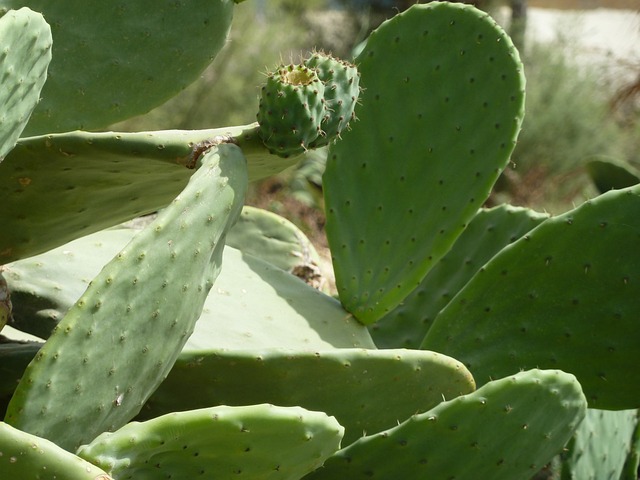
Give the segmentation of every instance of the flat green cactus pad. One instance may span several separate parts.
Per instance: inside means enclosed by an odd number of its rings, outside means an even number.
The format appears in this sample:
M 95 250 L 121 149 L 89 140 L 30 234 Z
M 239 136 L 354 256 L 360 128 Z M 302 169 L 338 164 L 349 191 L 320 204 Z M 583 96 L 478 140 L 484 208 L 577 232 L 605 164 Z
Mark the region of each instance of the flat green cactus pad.
M 168 477 L 173 480 L 191 480 L 199 478 L 213 478 L 220 480 L 244 478 L 259 480 L 296 480 L 321 466 L 325 459 L 339 448 L 343 429 L 334 418 L 320 412 L 311 412 L 298 407 L 287 408 L 268 405 L 257 405 L 242 407 L 218 407 L 170 414 L 143 423 L 133 422 L 113 433 L 102 434 L 90 444 L 80 448 L 78 455 L 102 467 L 117 479 L 155 480 Z
M 71 453 L 66 451 L 50 441 L 16 429 L 0 421 L 0 478 L 4 479 L 27 480 L 35 479 L 40 480 L 113 480 L 103 470 Z
M 124 228 L 115 228 L 84 237 L 39 255 L 5 265 L 4 269 L 15 306 L 12 325 L 18 329 L 44 339 L 48 338 L 51 332 L 87 288 L 90 282 L 100 271 L 135 235 L 136 230 Z
M 269 263 L 229 247 L 223 253 L 224 268 L 206 299 L 200 319 L 186 345 L 188 349 L 273 347 L 317 349 L 338 348 L 375 348 L 367 329 L 349 315 L 336 300 L 307 285 L 296 277 Z M 76 240 L 43 254 L 5 266 L 8 285 L 15 299 L 14 318 L 16 327 L 46 339 L 54 327 L 85 291 L 89 283 L 100 271 L 135 235 L 135 230 L 119 228 L 106 230 Z
M 562 478 L 575 479 L 620 479 L 627 459 L 632 449 L 633 435 L 638 419 L 637 410 L 611 411 L 588 409 L 585 418 L 562 453 L 563 462 L 562 467 Z
M 249 206 L 245 206 L 239 219 L 227 236 L 227 245 L 234 247 L 259 258 L 286 271 L 290 271 L 296 267 L 307 266 L 311 267 L 319 265 L 319 256 L 315 248 L 303 232 L 290 221 L 283 217 L 269 211 Z
M 429 411 L 412 417 L 394 428 L 365 437 L 339 451 L 326 462 L 323 468 L 307 476 L 305 480 L 365 479 L 392 480 L 452 479 L 459 480 L 528 480 L 562 448 L 585 415 L 586 400 L 575 377 L 560 371 L 531 370 L 488 383 L 473 393 L 440 404 Z
M 481 209 L 474 217 L 448 253 L 433 267 L 415 290 L 396 308 L 370 327 L 372 336 L 378 348 L 418 348 L 437 314 L 485 263 L 505 246 L 513 242 L 547 218 L 549 216 L 524 208 L 502 205 L 489 209 Z
M 226 247 L 224 257 L 225 266 L 208 297 L 194 332 L 185 345 L 186 350 L 288 348 L 308 351 L 336 348 L 375 348 L 367 329 L 358 322 L 333 298 L 313 288 L 294 276 L 266 262 L 231 248 Z
M 479 385 L 530 367 L 557 368 L 577 375 L 592 408 L 613 409 L 629 409 L 640 407 L 640 370 L 629 367 L 637 362 L 640 342 L 637 313 L 640 309 L 640 248 L 640 186 L 604 194 L 567 213 L 547 220 L 491 259 L 437 316 L 422 345 L 424 349 L 442 352 L 460 360 L 470 369 Z
M 332 252 L 339 296 L 345 307 L 364 323 L 372 323 L 397 306 L 419 283 L 429 270 L 448 250 L 487 197 L 495 181 L 508 162 L 523 117 L 524 95 L 524 78 L 518 54 L 508 37 L 487 14 L 467 5 L 435 2 L 424 5 L 415 5 L 385 23 L 372 34 L 355 62 L 361 74 L 360 84 L 363 89 L 355 114 L 358 119 L 330 150 L 324 179 L 327 219 L 327 234 Z
M 231 137 L 240 145 L 247 160 L 250 181 L 256 180 L 279 172 L 296 163 L 300 158 L 284 159 L 268 153 L 256 135 L 256 124 L 243 126 L 195 131 L 182 131 L 178 130 L 130 133 L 106 132 L 98 133 L 74 132 L 21 139 L 0 166 L 0 202 L 4 206 L 3 227 L 0 233 L 0 265 L 43 252 L 79 237 L 117 224 L 168 205 L 186 184 L 192 172 L 187 166 L 192 166 L 198 153 L 213 139 L 220 136 Z
M 50 27 L 41 15 L 26 8 L 6 12 L 0 19 L 0 36 L 3 51 L 0 55 L 0 78 L 2 78 L 2 87 L 0 91 L 0 163 L 14 146 L 20 136 L 40 98 L 40 93 L 47 77 L 47 71 L 51 58 L 51 50 L 52 40 Z
M 147 111 L 163 103 L 195 80 L 223 47 L 231 24 L 234 2 L 230 0 L 189 0 L 159 3 L 155 0 L 138 0 L 134 2 L 88 2 L 84 0 L 51 1 L 47 0 L 0 0 L 0 7 L 13 8 L 25 6 L 42 13 L 51 26 L 53 37 L 53 59 L 49 68 L 50 77 L 43 91 L 42 100 L 34 112 L 24 133 L 31 135 L 80 129 L 94 130 Z
M 59 324 L 25 372 L 8 408 L 6 421 L 15 427 L 54 441 L 63 448 L 72 450 L 103 432 L 119 428 L 136 415 L 148 397 L 168 373 L 194 327 L 209 291 L 220 270 L 225 234 L 240 214 L 247 186 L 246 161 L 237 145 L 223 144 L 210 149 L 202 158 L 202 164 L 195 172 L 185 188 L 166 209 L 107 264 Z
M 213 405 L 245 405 L 257 403 L 272 403 L 285 406 L 298 405 L 311 410 L 322 411 L 334 416 L 345 428 L 344 444 L 349 444 L 362 436 L 389 428 L 416 413 L 426 411 L 444 400 L 472 392 L 476 386 L 469 372 L 457 361 L 442 355 L 414 350 L 367 350 L 361 349 L 303 350 L 269 348 L 248 350 L 213 349 L 206 351 L 183 351 L 169 376 L 152 396 L 142 411 L 143 419 L 173 411 L 197 408 Z M 198 395 L 193 395 L 192 387 L 197 384 Z

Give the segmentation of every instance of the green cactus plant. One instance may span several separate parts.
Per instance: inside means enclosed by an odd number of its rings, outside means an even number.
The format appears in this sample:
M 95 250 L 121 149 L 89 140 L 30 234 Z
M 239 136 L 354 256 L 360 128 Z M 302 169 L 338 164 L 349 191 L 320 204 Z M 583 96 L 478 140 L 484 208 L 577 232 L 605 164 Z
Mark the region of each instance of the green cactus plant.
M 298 407 L 287 408 L 270 405 L 253 405 L 241 407 L 219 407 L 172 413 L 143 423 L 133 422 L 112 433 L 106 432 L 78 450 L 79 456 L 103 468 L 115 478 L 155 479 L 159 477 L 185 479 L 207 476 L 224 479 L 243 477 L 259 479 L 297 479 L 321 466 L 325 459 L 338 449 L 344 430 L 335 419 L 321 412 L 310 412 Z
M 51 27 L 54 43 L 50 75 L 43 92 L 43 99 L 38 105 L 25 132 L 28 136 L 79 129 L 90 130 L 105 127 L 117 121 L 148 111 L 171 97 L 195 80 L 223 46 L 232 20 L 234 0 L 193 0 L 160 4 L 152 0 L 118 4 L 86 2 L 82 0 L 51 2 L 44 0 L 1 0 L 0 8 L 13 9 L 25 6 L 42 13 Z M 195 28 L 199 35 L 184 35 Z M 103 25 L 96 29 L 96 18 Z M 166 68 L 173 64 L 177 68 Z
M 631 453 L 633 437 L 637 422 L 637 410 L 609 411 L 592 409 L 588 409 L 584 420 L 579 427 L 563 453 L 562 473 L 563 478 L 574 479 L 620 479 L 627 458 Z
M 4 422 L 0 422 L 0 471 L 4 478 L 24 479 L 59 480 L 112 480 L 110 476 L 94 464 L 86 461 L 61 448 L 53 442 L 47 440 L 14 428 Z
M 74 449 L 106 430 L 119 428 L 138 412 L 149 395 L 165 377 L 194 328 L 208 293 L 220 271 L 225 235 L 240 213 L 247 185 L 246 163 L 239 146 L 220 143 L 202 157 L 202 163 L 181 194 L 151 223 L 105 266 L 83 295 L 55 328 L 52 335 L 25 372 L 5 415 L 7 423 L 45 438 L 54 439 L 63 448 Z M 66 416 L 58 415 L 56 411 L 66 411 Z
M 268 79 L 256 124 L 194 131 L 118 132 L 62 131 L 75 128 L 94 129 L 154 106 L 193 79 L 221 46 L 233 12 L 233 2 L 187 0 L 159 6 L 144 20 L 138 9 L 149 9 L 150 2 L 118 6 L 106 2 L 97 13 L 84 3 L 31 1 L 30 6 L 52 23 L 52 60 L 42 97 L 19 139 L 22 124 L 0 125 L 7 144 L 0 170 L 1 231 L 0 254 L 6 285 L 0 285 L 1 316 L 9 322 L 0 337 L 0 405 L 8 410 L 0 429 L 0 478 L 192 478 L 214 471 L 219 478 L 339 479 L 344 478 L 498 478 L 527 480 L 548 464 L 566 472 L 589 472 L 582 446 L 591 423 L 624 446 L 606 471 L 631 479 L 639 466 L 636 412 L 588 413 L 587 408 L 639 409 L 640 388 L 634 363 L 640 342 L 634 320 L 638 305 L 640 187 L 610 192 L 556 218 L 507 206 L 481 208 L 512 152 L 524 113 L 524 71 L 510 39 L 489 16 L 468 5 L 436 2 L 411 7 L 378 27 L 353 63 L 316 53 Z M 305 151 L 325 145 L 328 151 L 323 181 L 329 242 L 337 279 L 338 299 L 316 290 L 291 274 L 292 258 L 314 261 L 314 253 L 299 231 L 272 215 L 250 209 L 234 234 L 248 182 L 277 173 L 303 159 Z M 159 209 L 158 217 L 140 231 L 111 226 Z M 42 48 L 23 52 L 43 72 L 47 41 L 42 36 Z M 13 339 L 15 327 L 38 335 L 27 342 Z M 33 86 L 18 110 L 34 109 Z M 166 77 L 166 61 L 183 68 Z M 82 41 L 87 32 L 103 29 L 100 36 Z M 277 77 L 289 84 L 279 97 Z M 125 87 L 119 73 L 130 66 Z M 95 64 L 98 76 L 81 67 Z M 0 7 L 21 3 L 0 0 Z
M 52 41 L 50 28 L 41 15 L 25 7 L 18 10 L 4 11 L 0 19 L 0 37 L 2 41 L 3 51 L 0 55 L 0 73 L 2 80 L 2 89 L 0 93 L 0 107 L 3 113 L 0 119 L 0 163 L 14 146 L 28 122 L 34 109 L 38 103 L 43 86 L 47 77 L 47 71 L 51 58 L 51 49 Z

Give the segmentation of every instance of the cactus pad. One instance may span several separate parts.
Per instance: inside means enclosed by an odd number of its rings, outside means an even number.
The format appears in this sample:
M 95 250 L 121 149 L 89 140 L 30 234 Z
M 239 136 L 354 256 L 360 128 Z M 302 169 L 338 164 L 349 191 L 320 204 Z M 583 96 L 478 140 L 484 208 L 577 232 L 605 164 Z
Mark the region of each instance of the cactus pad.
M 372 336 L 378 348 L 418 348 L 437 314 L 468 281 L 490 258 L 504 247 L 516 240 L 549 216 L 528 209 L 503 205 L 489 209 L 481 209 L 472 220 L 448 253 L 434 266 L 420 284 L 399 306 L 370 327 Z
M 415 5 L 384 23 L 371 35 L 356 61 L 363 90 L 356 111 L 359 120 L 330 148 L 324 180 L 327 220 L 327 235 L 332 252 L 338 292 L 344 307 L 363 323 L 373 323 L 394 308 L 415 288 L 430 269 L 448 250 L 484 201 L 509 158 L 523 117 L 524 97 L 524 77 L 517 51 L 508 37 L 487 14 L 465 4 L 434 2 L 424 5 Z
M 2 78 L 2 87 L 0 91 L 0 163 L 14 146 L 20 136 L 40 98 L 40 93 L 47 77 L 47 71 L 51 58 L 52 38 L 50 28 L 41 15 L 26 8 L 7 12 L 0 18 L 0 37 L 3 51 L 0 55 L 0 78 Z
M 467 480 L 487 479 L 500 480 L 529 479 L 562 448 L 585 415 L 586 401 L 575 377 L 560 371 L 547 371 L 531 370 L 489 383 L 475 392 L 440 404 L 429 411 L 412 417 L 394 428 L 365 437 L 339 451 L 326 462 L 323 468 L 306 477 L 305 480 L 363 479 L 394 480 L 444 479 Z
M 280 172 L 298 161 L 295 157 L 285 159 L 268 153 L 257 135 L 257 124 L 244 126 L 194 131 L 177 130 L 133 133 L 103 132 L 98 133 L 74 132 L 21 139 L 0 166 L 0 201 L 7 213 L 0 234 L 0 265 L 43 252 L 79 237 L 165 207 L 186 184 L 192 171 L 186 167 L 192 167 L 198 154 L 212 144 L 211 139 L 230 137 L 241 147 L 247 159 L 250 180 L 256 180 Z
M 326 109 L 324 98 L 325 86 L 318 76 L 315 70 L 301 65 L 290 65 L 278 67 L 275 72 L 269 74 L 266 84 L 262 87 L 261 96 L 257 118 L 260 128 L 259 133 L 265 145 L 271 152 L 283 157 L 287 157 L 300 154 L 307 150 L 312 142 L 321 134 L 321 122 L 324 117 Z
M 325 459 L 339 448 L 343 430 L 335 419 L 319 412 L 312 412 L 296 407 L 287 408 L 268 405 L 256 405 L 243 407 L 218 407 L 170 414 L 143 423 L 133 422 L 113 433 L 104 433 L 88 445 L 81 447 L 78 452 L 80 456 L 102 467 L 117 479 L 155 480 L 161 478 L 184 480 L 199 478 L 232 479 L 243 478 L 261 480 L 296 480 L 322 465 Z
M 567 213 L 547 220 L 492 258 L 465 286 L 437 316 L 422 345 L 424 349 L 442 352 L 462 361 L 470 369 L 479 385 L 530 367 L 557 368 L 574 374 L 579 380 L 592 408 L 611 409 L 627 409 L 640 407 L 640 371 L 628 367 L 636 362 L 640 337 L 636 315 L 640 308 L 640 249 L 640 186 L 605 193 Z
M 242 405 L 260 403 L 272 403 L 285 406 L 301 406 L 310 410 L 322 411 L 334 416 L 345 428 L 344 444 L 351 443 L 366 433 L 370 434 L 396 425 L 397 421 L 427 410 L 441 402 L 474 391 L 475 385 L 469 372 L 456 360 L 435 353 L 412 350 L 368 350 L 360 349 L 304 350 L 300 349 L 256 349 L 183 351 L 166 381 L 161 384 L 142 411 L 145 418 L 177 410 L 193 409 L 213 405 Z M 198 396 L 193 396 L 191 387 L 198 384 Z M 402 389 L 403 395 L 398 395 L 398 389 Z
M 138 0 L 134 2 L 88 2 L 84 0 L 51 1 L 47 0 L 0 0 L 0 7 L 15 8 L 25 5 L 36 11 L 41 12 L 50 24 L 54 40 L 53 57 L 49 70 L 49 78 L 43 90 L 42 99 L 35 110 L 25 131 L 26 136 L 80 129 L 94 130 L 138 114 L 142 114 L 163 103 L 197 79 L 224 45 L 231 23 L 234 4 L 233 0 L 190 0 L 160 3 L 154 0 Z
M 632 449 L 633 434 L 638 420 L 636 410 L 611 411 L 588 409 L 585 418 L 563 451 L 562 478 L 573 479 L 621 479 L 626 460 Z
M 290 271 L 298 266 L 311 265 L 319 265 L 319 255 L 310 241 L 302 231 L 290 221 L 281 216 L 269 211 L 249 206 L 245 206 L 239 219 L 227 236 L 227 244 L 244 252 L 248 253 L 284 270 Z
M 5 423 L 0 422 L 0 478 L 4 479 L 27 480 L 113 480 L 104 471 L 92 464 L 64 450 L 48 440 L 18 430 Z
M 74 449 L 103 432 L 121 427 L 137 413 L 147 398 L 167 374 L 192 331 L 211 287 L 220 270 L 225 235 L 240 213 L 247 185 L 246 164 L 240 149 L 236 145 L 224 144 L 213 148 L 202 157 L 202 163 L 180 195 L 150 224 L 131 241 L 99 274 L 57 327 L 25 372 L 7 411 L 6 421 L 20 429 L 53 440 L 65 449 Z

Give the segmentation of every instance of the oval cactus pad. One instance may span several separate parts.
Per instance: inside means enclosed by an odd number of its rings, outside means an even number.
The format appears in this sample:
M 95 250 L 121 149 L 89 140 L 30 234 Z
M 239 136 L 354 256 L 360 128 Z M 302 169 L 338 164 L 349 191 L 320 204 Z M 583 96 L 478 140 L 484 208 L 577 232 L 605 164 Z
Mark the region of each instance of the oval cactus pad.
M 487 197 L 496 179 L 508 162 L 523 117 L 524 79 L 518 54 L 509 38 L 487 14 L 466 5 L 443 3 L 432 3 L 427 5 L 417 5 L 389 20 L 373 33 L 356 61 L 363 90 L 355 113 L 358 120 L 330 150 L 324 181 L 327 216 L 327 233 L 332 251 L 339 296 L 345 307 L 364 323 L 372 323 L 396 306 L 414 289 L 438 259 L 444 255 Z
M 37 106 L 25 131 L 27 136 L 78 129 L 93 130 L 148 111 L 169 99 L 198 78 L 224 45 L 231 22 L 234 4 L 233 0 L 187 0 L 167 2 L 152 0 L 139 0 L 132 2 L 90 2 L 83 0 L 52 1 L 46 0 L 0 0 L 0 8 L 18 8 L 26 4 L 30 8 L 41 13 L 50 25 L 53 38 L 53 57 L 49 70 L 49 78 L 42 92 L 42 100 Z
M 576 375 L 592 408 L 613 409 L 640 408 L 640 373 L 633 367 L 640 356 L 640 331 L 637 326 L 640 306 L 640 186 L 604 194 L 564 214 L 547 220 L 492 258 L 439 313 L 421 347 L 447 354 L 463 362 L 471 371 L 479 385 L 528 368 L 557 368 Z
M 21 134 L 40 98 L 40 93 L 47 76 L 47 70 L 51 57 L 52 40 L 50 27 L 41 15 L 26 8 L 22 8 L 16 11 L 7 12 L 0 20 L 0 35 L 3 50 L 0 54 L 0 75 L 2 79 L 2 87 L 0 91 L 0 104 L 2 111 L 0 118 L 0 163 L 14 146 Z

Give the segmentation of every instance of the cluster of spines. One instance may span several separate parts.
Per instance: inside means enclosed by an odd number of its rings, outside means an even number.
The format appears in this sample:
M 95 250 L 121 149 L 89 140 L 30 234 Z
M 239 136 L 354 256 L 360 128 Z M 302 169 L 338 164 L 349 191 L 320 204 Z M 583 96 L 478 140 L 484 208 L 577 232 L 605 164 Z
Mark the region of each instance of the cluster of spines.
M 356 66 L 322 52 L 314 52 L 312 56 L 299 65 L 282 65 L 269 75 L 266 84 L 262 87 L 261 96 L 257 117 L 261 139 L 270 152 L 285 157 L 300 154 L 311 148 L 316 148 L 327 145 L 341 134 L 355 116 L 354 112 L 359 93 L 359 74 Z

